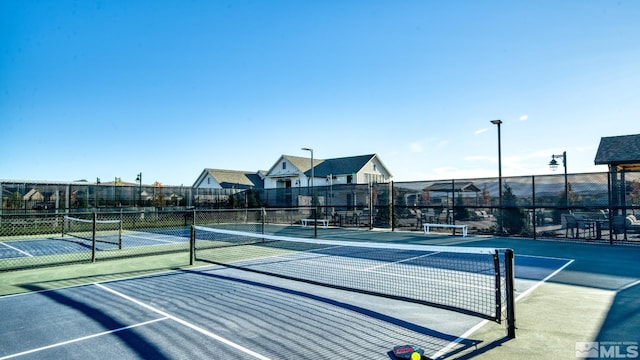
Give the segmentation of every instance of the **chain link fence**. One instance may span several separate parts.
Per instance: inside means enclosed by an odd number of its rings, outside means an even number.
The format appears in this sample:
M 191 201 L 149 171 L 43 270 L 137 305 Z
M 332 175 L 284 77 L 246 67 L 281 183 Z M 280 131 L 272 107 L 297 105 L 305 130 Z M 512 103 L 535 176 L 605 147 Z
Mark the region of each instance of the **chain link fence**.
M 318 228 L 387 229 L 393 231 L 424 232 L 427 224 L 440 232 L 461 234 L 459 229 L 446 227 L 437 230 L 437 225 L 451 225 L 466 226 L 469 235 L 492 235 L 627 245 L 640 245 L 640 172 L 580 174 L 450 180 L 331 185 L 269 189 L 209 189 L 203 190 L 175 187 L 115 186 L 95 184 L 2 183 L 2 207 L 0 211 L 0 271 L 38 266 L 96 261 L 107 259 L 181 252 L 187 253 L 190 224 L 236 226 L 244 230 L 303 237 L 316 236 Z M 121 230 L 122 244 L 101 240 Z
M 311 219 L 321 219 L 316 214 L 317 208 L 303 207 L 297 208 L 192 209 L 186 210 L 157 209 L 153 210 L 143 209 L 135 211 L 116 211 L 28 214 L 1 214 L 0 219 L 0 271 L 14 270 L 44 266 L 89 262 L 173 253 L 184 253 L 185 263 L 188 263 L 190 225 L 212 226 L 261 233 L 313 237 L 316 224 Z

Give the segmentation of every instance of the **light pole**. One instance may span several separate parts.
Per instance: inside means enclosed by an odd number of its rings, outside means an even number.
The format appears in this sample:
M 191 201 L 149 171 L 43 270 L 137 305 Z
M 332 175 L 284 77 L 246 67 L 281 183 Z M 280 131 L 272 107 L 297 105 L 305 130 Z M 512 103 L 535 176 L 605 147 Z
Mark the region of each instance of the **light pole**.
M 491 124 L 497 125 L 498 133 L 498 167 L 499 197 L 500 228 L 499 231 L 503 233 L 504 232 L 502 206 L 503 208 L 502 199 L 503 190 L 502 187 L 502 182 L 501 159 L 501 127 L 502 121 L 498 119 L 499 120 L 491 120 Z
M 309 148 L 303 148 L 300 150 L 309 151 L 311 155 L 311 178 L 312 198 L 312 206 L 314 202 L 313 198 L 314 192 L 314 164 L 313 149 Z
M 311 180 L 312 196 L 311 203 L 313 208 L 313 212 L 314 220 L 317 219 L 317 210 L 315 207 L 315 199 L 314 178 L 315 177 L 314 170 L 314 166 L 313 149 L 311 148 L 303 148 L 300 150 L 309 151 L 311 155 Z M 314 237 L 317 237 L 317 221 L 314 221 Z
M 562 158 L 564 170 L 564 176 L 565 190 L 564 203 L 566 208 L 568 209 L 569 204 L 568 199 L 568 183 L 567 172 L 566 155 L 566 151 L 564 151 L 561 155 L 557 155 L 553 154 L 552 156 L 552 160 L 549 162 L 549 166 L 552 171 L 555 171 L 558 167 L 558 162 L 554 159 L 558 159 Z
M 100 179 L 98 176 L 96 179 L 95 202 L 95 207 L 98 208 L 99 206 L 99 191 Z
M 137 176 L 136 181 L 140 182 L 139 183 L 139 206 L 142 206 L 142 192 L 141 188 L 142 184 L 142 173 L 140 172 Z

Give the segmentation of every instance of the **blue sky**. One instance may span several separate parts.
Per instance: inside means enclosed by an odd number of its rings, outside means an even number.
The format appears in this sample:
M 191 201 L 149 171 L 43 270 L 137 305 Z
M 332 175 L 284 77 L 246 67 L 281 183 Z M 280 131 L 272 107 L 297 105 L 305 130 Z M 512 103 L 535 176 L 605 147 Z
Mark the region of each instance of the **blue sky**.
M 497 127 L 489 121 L 501 118 L 502 176 L 549 174 L 551 155 L 567 152 L 568 173 L 608 170 L 593 164 L 600 137 L 640 133 L 640 1 L 543 1 L 368 1 L 352 0 L 302 1 L 133 1 L 1 0 L 0 7 L 0 179 L 72 181 L 80 179 L 109 181 L 116 177 L 133 182 L 140 171 L 146 184 L 158 181 L 170 185 L 191 185 L 203 169 L 268 170 L 281 155 L 309 156 L 301 147 L 313 148 L 316 159 L 377 153 L 397 181 L 497 177 Z

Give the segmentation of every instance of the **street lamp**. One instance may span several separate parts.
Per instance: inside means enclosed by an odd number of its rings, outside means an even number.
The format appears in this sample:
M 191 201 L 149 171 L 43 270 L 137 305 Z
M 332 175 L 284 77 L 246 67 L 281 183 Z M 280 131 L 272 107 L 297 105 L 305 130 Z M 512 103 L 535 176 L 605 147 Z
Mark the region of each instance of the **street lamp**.
M 137 176 L 136 181 L 139 182 L 139 206 L 142 206 L 142 192 L 141 188 L 142 184 L 142 173 L 140 172 Z
M 565 207 L 569 208 L 568 207 L 569 203 L 568 202 L 568 185 L 567 172 L 566 155 L 566 151 L 565 151 L 560 155 L 558 155 L 552 154 L 552 159 L 549 163 L 549 168 L 553 171 L 557 170 L 558 166 L 559 166 L 557 161 L 555 160 L 561 158 L 563 163 L 564 171 L 565 193 Z
M 312 191 L 313 193 L 314 181 L 314 162 L 313 153 L 313 149 L 309 148 L 303 148 L 300 150 L 309 151 L 311 155 L 311 183 Z M 312 202 L 313 204 L 313 199 Z
M 498 119 L 499 120 L 491 120 L 491 124 L 497 125 L 498 133 L 498 167 L 499 171 L 498 175 L 499 189 L 499 200 L 500 222 L 500 232 L 504 232 L 503 222 L 502 205 L 502 197 L 503 192 L 502 185 L 501 157 L 501 127 L 502 121 Z
M 95 202 L 95 206 L 96 208 L 99 207 L 99 191 L 100 179 L 98 176 L 96 179 Z
M 314 170 L 313 149 L 311 148 L 301 148 L 301 150 L 308 151 L 310 152 L 311 156 L 311 180 L 312 196 L 312 200 L 311 202 L 312 206 L 315 206 L 315 198 L 314 177 L 315 177 Z M 314 222 L 314 237 L 318 236 L 317 235 L 317 222 L 318 221 Z M 313 209 L 314 219 L 317 219 L 317 212 L 315 208 Z

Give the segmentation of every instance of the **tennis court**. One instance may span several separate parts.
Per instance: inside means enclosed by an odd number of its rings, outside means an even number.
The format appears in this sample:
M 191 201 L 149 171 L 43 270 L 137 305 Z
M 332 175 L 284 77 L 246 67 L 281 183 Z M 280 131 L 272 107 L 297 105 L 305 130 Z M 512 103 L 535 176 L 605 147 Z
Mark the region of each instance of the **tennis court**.
M 31 293 L 0 298 L 0 315 L 3 319 L 0 359 L 19 358 L 145 358 L 288 359 L 364 357 L 374 359 L 392 359 L 391 349 L 396 345 L 413 344 L 420 346 L 430 358 L 447 358 L 482 347 L 488 340 L 474 337 L 474 331 L 481 327 L 500 328 L 503 334 L 490 341 L 504 341 L 505 326 L 480 317 L 414 302 L 303 282 L 225 266 L 210 265 L 54 290 L 45 290 L 34 284 L 23 284 Z M 515 297 L 521 298 L 570 264 L 572 259 L 519 254 L 515 254 Z M 494 239 L 445 237 L 369 232 L 369 236 L 384 242 L 400 241 L 406 245 L 461 242 L 478 247 L 493 246 Z M 334 259 L 346 256 L 332 247 L 321 252 L 304 250 L 305 257 Z M 270 256 L 271 260 L 277 259 L 278 267 L 298 270 L 288 252 Z M 412 252 L 390 261 L 394 266 L 419 267 Z M 353 276 L 346 267 L 330 273 L 333 282 L 349 282 Z M 409 284 L 416 281 L 407 275 L 388 280 L 390 269 L 385 267 L 384 284 Z M 429 269 L 451 277 L 460 271 L 449 266 L 439 265 Z M 334 232 L 334 238 L 357 240 L 363 232 Z M 349 260 L 381 261 L 376 257 L 349 253 Z M 248 249 L 256 245 L 233 246 L 233 249 Z M 452 302 L 455 294 L 445 294 Z
M 85 252 L 92 247 L 91 240 L 68 236 L 48 236 L 38 239 L 22 239 L 8 240 L 0 242 L 0 259 L 23 257 L 44 256 L 48 255 L 80 253 Z M 181 233 L 174 230 L 171 234 L 165 234 L 160 232 L 138 231 L 125 231 L 122 235 L 122 249 L 141 247 L 159 246 L 175 244 L 186 244 L 189 240 L 189 231 L 186 227 Z M 118 249 L 118 243 L 114 240 L 110 242 L 106 241 L 98 241 L 95 246 L 97 251 L 105 251 Z

